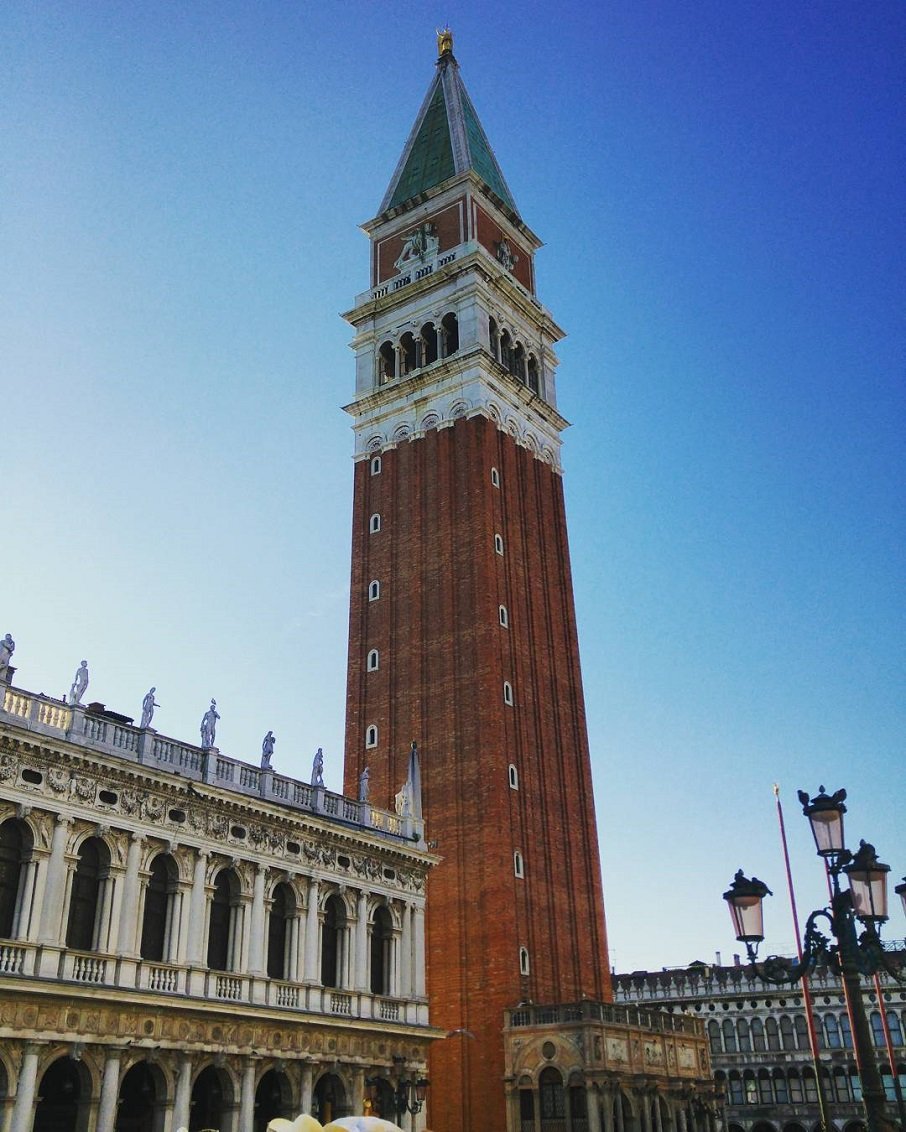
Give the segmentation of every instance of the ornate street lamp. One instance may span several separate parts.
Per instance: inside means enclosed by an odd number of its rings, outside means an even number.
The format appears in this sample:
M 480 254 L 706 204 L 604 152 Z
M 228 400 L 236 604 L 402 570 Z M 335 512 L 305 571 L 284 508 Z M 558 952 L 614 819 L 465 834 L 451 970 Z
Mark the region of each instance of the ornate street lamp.
M 413 1116 L 413 1130 L 415 1126 L 414 1116 L 421 1111 L 425 1103 L 430 1082 L 426 1077 L 404 1076 L 405 1059 L 395 1055 L 394 1060 L 397 1076 L 395 1085 L 385 1079 L 375 1077 L 365 1078 L 366 1095 L 371 1101 L 380 1100 L 378 1092 L 380 1084 L 390 1085 L 393 1102 L 396 1112 L 396 1122 L 401 1127 L 404 1114 L 408 1112 Z
M 767 981 L 780 984 L 797 982 L 821 964 L 840 975 L 852 1022 L 854 1051 L 862 1089 L 868 1132 L 893 1132 L 895 1126 L 886 1113 L 885 1095 L 874 1052 L 861 989 L 860 975 L 874 974 L 883 969 L 898 982 L 903 981 L 898 971 L 887 959 L 877 929 L 887 918 L 887 875 L 890 868 L 878 860 L 874 847 L 862 840 L 855 855 L 845 848 L 843 837 L 844 789 L 828 796 L 822 785 L 813 799 L 799 790 L 804 815 L 809 819 L 818 855 L 824 859 L 831 882 L 831 899 L 829 907 L 813 911 L 807 919 L 801 962 L 771 955 L 760 964 L 760 975 Z M 747 879 L 739 869 L 723 898 L 728 902 L 738 941 L 745 943 L 750 962 L 755 965 L 759 943 L 763 940 L 763 898 L 770 893 L 766 885 L 755 877 Z M 835 944 L 817 927 L 821 919 L 827 922 Z M 896 889 L 906 907 L 906 881 Z M 850 888 L 841 889 L 840 874 L 846 875 Z M 857 935 L 857 924 L 864 929 Z

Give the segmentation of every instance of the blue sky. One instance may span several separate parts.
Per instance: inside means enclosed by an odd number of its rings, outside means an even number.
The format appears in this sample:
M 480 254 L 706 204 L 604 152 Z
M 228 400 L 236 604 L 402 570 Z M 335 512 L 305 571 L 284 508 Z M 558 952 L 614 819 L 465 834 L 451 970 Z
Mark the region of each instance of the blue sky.
M 62 694 L 83 655 L 91 666 L 90 696 L 135 716 L 147 687 L 157 685 L 160 730 L 192 740 L 211 695 L 222 712 L 218 744 L 232 756 L 256 758 L 265 730 L 276 731 L 276 768 L 305 777 L 315 747 L 325 748 L 327 784 L 340 787 L 352 472 L 350 329 L 337 317 L 367 285 L 367 242 L 356 225 L 374 215 L 434 69 L 434 27 L 449 19 L 464 78 L 526 222 L 547 242 L 536 258 L 540 297 L 567 331 L 559 372 L 568 512 L 613 964 L 620 970 L 678 964 L 736 950 L 720 895 L 738 866 L 762 876 L 777 892 L 768 920 L 770 950 L 790 947 L 771 783 L 781 782 L 802 909 L 822 902 L 822 877 L 794 799 L 797 787 L 849 788 L 851 836 L 871 839 L 899 877 L 906 871 L 904 737 L 904 135 L 906 11 L 900 3 L 507 4 L 275 3 L 11 3 L 0 14 L 0 200 L 0 434 L 2 438 L 0 632 L 13 632 L 21 686 Z M 887 934 L 906 935 L 898 907 Z

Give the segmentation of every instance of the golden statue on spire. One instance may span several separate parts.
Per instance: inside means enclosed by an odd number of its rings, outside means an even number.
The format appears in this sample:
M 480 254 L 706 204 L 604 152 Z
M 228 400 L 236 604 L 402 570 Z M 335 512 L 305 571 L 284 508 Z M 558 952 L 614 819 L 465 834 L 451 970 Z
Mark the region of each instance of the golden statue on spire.
M 438 52 L 438 56 L 441 57 L 448 54 L 452 55 L 453 51 L 453 37 L 452 32 L 448 26 L 441 30 L 436 28 Z

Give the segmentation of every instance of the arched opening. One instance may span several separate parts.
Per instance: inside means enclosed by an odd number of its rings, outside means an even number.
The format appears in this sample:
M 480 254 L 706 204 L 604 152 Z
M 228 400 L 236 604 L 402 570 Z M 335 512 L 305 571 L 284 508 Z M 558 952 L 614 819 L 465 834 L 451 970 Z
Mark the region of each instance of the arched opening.
M 227 1073 L 210 1064 L 196 1078 L 191 1094 L 189 1132 L 200 1132 L 205 1129 L 220 1129 L 225 1122 L 224 1118 L 233 1101 L 232 1085 Z
M 368 595 L 369 601 L 374 601 L 379 599 L 380 595 L 380 584 L 379 580 L 372 580 L 369 585 Z
M 738 1046 L 740 1052 L 751 1052 L 751 1040 L 748 1020 L 743 1018 L 739 1018 L 736 1025 Z
M 570 1077 L 568 1088 L 568 1097 L 570 1121 L 570 1126 L 573 1132 L 585 1132 L 588 1127 L 587 1091 L 580 1077 L 575 1074 Z M 662 1126 L 664 1132 L 668 1132 L 668 1125 L 666 1121 Z
M 390 983 L 392 928 L 392 920 L 388 907 L 381 905 L 376 908 L 371 926 L 370 953 L 370 989 L 373 994 L 388 995 L 392 993 Z
M 833 1073 L 834 1099 L 839 1103 L 847 1103 L 852 1100 L 849 1073 L 844 1067 L 836 1067 Z
M 447 357 L 457 352 L 459 348 L 458 322 L 456 314 L 448 313 L 443 318 L 441 324 L 442 356 Z
M 62 1057 L 53 1062 L 44 1073 L 38 1089 L 38 1101 L 35 1113 L 33 1132 L 82 1132 L 87 1128 L 89 1091 L 84 1085 L 78 1063 L 70 1057 Z
M 737 1049 L 736 1033 L 733 1021 L 728 1018 L 724 1020 L 722 1028 L 724 1051 L 728 1053 L 735 1053 Z
M 743 1084 L 745 1096 L 745 1103 L 753 1105 L 758 1102 L 758 1095 L 754 1072 L 751 1070 L 746 1070 L 743 1075 Z
M 623 1128 L 625 1132 L 633 1132 L 637 1125 L 633 1110 L 628 1098 L 620 1089 L 614 1098 L 612 1115 L 614 1128 Z
M 753 1050 L 757 1052 L 764 1052 L 766 1048 L 764 1026 L 761 1019 L 756 1018 L 751 1021 L 751 1034 Z
M 745 1103 L 745 1099 L 742 1079 L 738 1071 L 730 1071 L 728 1080 L 730 1104 L 734 1106 L 740 1106 Z
M 293 1111 L 291 1087 L 286 1074 L 274 1068 L 264 1073 L 257 1087 L 255 1095 L 253 1132 L 265 1132 L 270 1121 L 279 1117 L 291 1119 L 297 1114 Z
M 764 1023 L 768 1051 L 778 1051 L 780 1048 L 779 1030 L 777 1020 L 771 1016 Z
M 494 318 L 489 318 L 489 339 L 490 351 L 495 360 L 500 361 L 500 334 L 498 325 Z
M 776 1126 L 767 1121 L 758 1121 L 753 1125 L 751 1132 L 777 1132 Z
M 711 1054 L 720 1054 L 722 1051 L 721 1032 L 719 1023 L 713 1019 L 708 1022 L 708 1034 Z
M 526 381 L 526 359 L 524 347 L 521 342 L 517 342 L 513 355 L 513 372 L 516 377 L 525 384 Z
M 18 819 L 10 819 L 0 824 L 0 938 L 16 938 L 23 933 L 23 925 L 19 924 L 25 873 L 25 864 L 31 858 L 32 840 L 30 829 Z
M 151 863 L 149 879 L 145 893 L 140 950 L 141 958 L 152 961 L 162 961 L 169 957 L 168 942 L 172 926 L 173 908 L 178 880 L 178 870 L 175 860 L 168 854 L 158 854 Z
M 541 1073 L 539 1077 L 539 1101 L 541 1121 L 541 1129 L 550 1132 L 562 1132 L 566 1115 L 566 1107 L 565 1094 L 562 1078 L 558 1070 L 552 1066 L 547 1066 Z
M 387 383 L 396 377 L 396 351 L 391 341 L 386 341 L 381 344 L 378 353 L 378 383 L 382 385 Z
M 127 1071 L 121 1082 L 115 1132 L 162 1132 L 165 1115 L 165 1087 L 159 1070 L 154 1068 L 146 1061 L 139 1061 Z
M 511 336 L 507 330 L 503 330 L 500 335 L 500 349 L 499 360 L 504 367 L 511 373 L 513 372 L 513 346 Z
M 342 985 L 342 973 L 344 953 L 344 940 L 347 922 L 345 905 L 339 896 L 333 895 L 326 900 L 322 929 L 321 982 L 326 987 L 338 987 Z
M 757 1083 L 758 1085 L 758 1100 L 761 1105 L 770 1105 L 774 1102 L 774 1098 L 770 1073 L 767 1069 L 763 1068 L 758 1071 Z
M 797 1122 L 788 1122 L 783 1127 L 783 1132 L 806 1132 L 804 1126 Z
M 78 862 L 73 876 L 66 936 L 66 946 L 78 950 L 92 950 L 97 946 L 99 925 L 102 909 L 103 885 L 107 878 L 110 860 L 108 848 L 102 840 L 96 837 L 85 839 L 79 851 Z
M 407 331 L 400 337 L 400 348 L 401 370 L 403 376 L 415 370 L 418 365 L 416 342 L 412 333 Z
M 392 1123 L 396 1122 L 398 1117 L 394 1090 L 388 1081 L 384 1078 L 373 1078 L 369 1090 L 369 1101 L 371 1108 L 370 1115 L 379 1117 Z
M 789 1069 L 787 1076 L 790 1103 L 795 1104 L 799 1104 L 803 1103 L 803 1093 L 802 1080 L 797 1069 Z
M 422 326 L 420 333 L 421 335 L 421 352 L 422 356 L 421 365 L 429 365 L 438 360 L 438 334 L 434 322 L 428 322 Z
M 327 1074 L 319 1079 L 313 1093 L 312 1114 L 324 1125 L 349 1114 L 345 1088 L 340 1078 L 334 1074 Z
M 540 394 L 540 383 L 538 362 L 534 355 L 529 355 L 527 362 L 527 384 L 531 391 L 536 394 Z
M 218 872 L 214 881 L 214 891 L 210 906 L 207 958 L 208 967 L 213 970 L 227 971 L 232 969 L 233 948 L 240 892 L 240 882 L 233 869 L 225 868 Z
M 785 1105 L 789 1103 L 789 1095 L 787 1085 L 786 1077 L 782 1069 L 778 1068 L 773 1070 L 773 1089 L 777 1105 Z
M 267 973 L 270 978 L 285 979 L 291 977 L 288 969 L 289 953 L 289 943 L 292 920 L 296 911 L 295 898 L 291 888 L 286 882 L 280 882 L 274 889 L 268 923 Z
M 379 667 L 379 653 L 377 649 L 373 649 L 368 652 L 366 666 L 367 671 L 376 671 Z

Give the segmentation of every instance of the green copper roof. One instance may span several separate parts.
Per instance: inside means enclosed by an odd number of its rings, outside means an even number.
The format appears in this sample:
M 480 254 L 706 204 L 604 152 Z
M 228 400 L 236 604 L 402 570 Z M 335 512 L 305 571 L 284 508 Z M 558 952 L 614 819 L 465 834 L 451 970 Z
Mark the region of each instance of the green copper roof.
M 380 212 L 400 206 L 453 176 L 471 169 L 515 213 L 516 206 L 472 103 L 460 78 L 458 65 L 450 52 L 438 59 L 437 71 L 423 103 L 381 206 Z
M 388 207 L 396 207 L 407 200 L 453 176 L 455 169 L 443 89 L 442 84 L 438 83 L 433 97 L 424 116 L 402 173 L 396 183 L 395 191 Z

